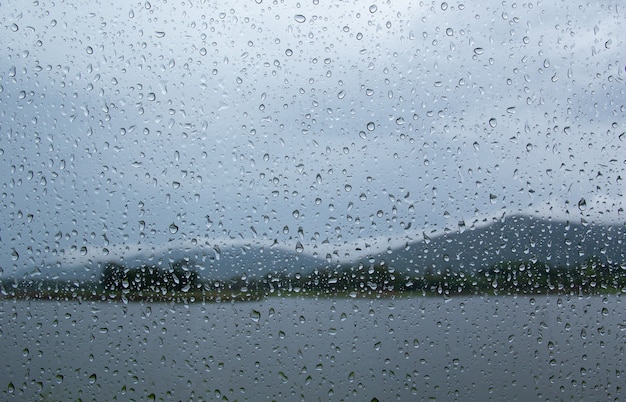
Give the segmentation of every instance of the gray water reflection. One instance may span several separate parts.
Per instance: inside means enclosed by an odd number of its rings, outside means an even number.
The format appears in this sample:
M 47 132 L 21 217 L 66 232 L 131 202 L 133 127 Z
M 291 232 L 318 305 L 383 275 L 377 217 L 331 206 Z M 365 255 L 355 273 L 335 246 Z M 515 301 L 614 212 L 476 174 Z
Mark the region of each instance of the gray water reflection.
M 112 400 L 153 399 L 178 400 L 372 400 L 416 400 L 434 398 L 441 400 L 529 400 L 548 399 L 603 400 L 624 398 L 626 326 L 621 296 L 591 297 L 547 297 L 474 297 L 445 300 L 439 298 L 322 300 L 291 298 L 232 304 L 123 304 L 22 301 L 1 301 L 0 306 L 1 323 L 0 346 L 3 358 L 0 399 L 7 400 Z

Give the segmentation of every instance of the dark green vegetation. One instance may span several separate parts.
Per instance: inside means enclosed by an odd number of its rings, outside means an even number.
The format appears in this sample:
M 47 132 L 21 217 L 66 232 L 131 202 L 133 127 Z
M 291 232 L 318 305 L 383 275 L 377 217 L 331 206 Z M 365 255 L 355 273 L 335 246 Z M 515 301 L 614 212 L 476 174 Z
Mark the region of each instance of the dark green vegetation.
M 0 290 L 3 298 L 72 300 L 175 301 L 187 302 L 200 301 L 254 300 L 275 295 L 280 296 L 299 295 L 321 297 L 389 297 L 403 295 L 441 295 L 445 296 L 494 294 L 505 295 L 524 294 L 528 295 L 547 294 L 593 294 L 616 293 L 626 291 L 626 270 L 620 266 L 603 263 L 597 259 L 590 259 L 584 264 L 574 267 L 553 267 L 542 262 L 526 261 L 498 263 L 487 269 L 480 269 L 474 272 L 429 269 L 411 274 L 401 273 L 384 264 L 367 266 L 341 266 L 335 269 L 317 269 L 305 274 L 269 273 L 259 277 L 238 276 L 225 280 L 203 280 L 193 267 L 182 260 L 171 264 L 168 269 L 146 266 L 130 269 L 115 263 L 106 263 L 99 281 L 73 282 L 46 279 L 42 280 L 3 280 Z

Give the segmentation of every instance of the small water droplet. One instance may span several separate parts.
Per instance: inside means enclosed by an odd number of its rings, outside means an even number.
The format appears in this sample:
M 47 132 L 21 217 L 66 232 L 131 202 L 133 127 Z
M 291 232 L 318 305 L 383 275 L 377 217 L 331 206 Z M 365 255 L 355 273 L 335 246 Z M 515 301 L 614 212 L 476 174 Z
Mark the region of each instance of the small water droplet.
M 480 47 L 478 47 L 474 49 L 474 53 L 477 55 L 482 55 L 484 53 L 484 49 Z
M 255 322 L 259 322 L 261 317 L 261 313 L 260 312 L 256 310 L 252 310 L 250 314 L 250 316 L 251 320 Z
M 496 118 L 493 118 L 489 119 L 489 125 L 493 128 L 495 128 L 497 126 L 497 122 Z
M 377 10 L 377 6 L 373 4 L 369 6 L 369 12 L 371 13 L 375 13 Z
M 293 50 L 291 49 L 286 49 L 285 54 L 288 56 L 292 56 L 293 54 Z
M 583 211 L 586 210 L 587 206 L 587 204 L 585 198 L 581 198 L 578 202 L 578 206 L 579 210 Z
M 165 36 L 165 32 L 161 31 L 156 31 L 155 34 L 156 37 L 159 38 L 163 38 Z
M 19 258 L 19 254 L 14 248 L 11 253 L 11 258 L 13 261 L 17 261 Z
M 179 229 L 178 226 L 173 223 L 169 226 L 169 230 L 171 234 L 173 234 L 177 233 Z
M 294 18 L 296 22 L 300 23 L 304 23 L 306 21 L 306 17 L 300 14 L 296 14 Z
M 374 131 L 375 129 L 375 124 L 374 122 L 370 122 L 366 124 L 368 125 L 366 126 L 368 131 Z

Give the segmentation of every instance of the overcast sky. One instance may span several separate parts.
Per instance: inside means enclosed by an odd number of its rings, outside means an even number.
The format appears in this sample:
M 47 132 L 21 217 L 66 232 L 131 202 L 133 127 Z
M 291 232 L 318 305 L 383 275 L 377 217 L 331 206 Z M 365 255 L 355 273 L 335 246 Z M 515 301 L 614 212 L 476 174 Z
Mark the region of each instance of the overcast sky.
M 483 3 L 354 2 L 306 1 L 295 5 L 263 1 L 211 3 L 182 1 L 45 3 L 0 0 L 0 265 L 5 273 L 58 261 L 66 263 L 153 247 L 156 251 L 182 244 L 275 243 L 292 250 L 300 240 L 305 252 L 324 254 L 330 250 L 349 250 L 355 242 L 374 241 L 384 247 L 400 238 L 418 239 L 423 233 L 479 224 L 486 218 L 520 213 L 576 221 L 623 224 L 626 163 L 624 12 L 617 4 L 589 5 L 581 2 Z

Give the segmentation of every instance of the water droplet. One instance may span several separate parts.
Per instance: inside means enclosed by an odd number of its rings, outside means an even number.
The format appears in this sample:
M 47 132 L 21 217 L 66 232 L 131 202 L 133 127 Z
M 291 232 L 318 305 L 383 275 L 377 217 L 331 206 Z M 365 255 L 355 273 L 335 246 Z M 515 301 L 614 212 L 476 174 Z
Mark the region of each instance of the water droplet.
M 19 26 L 17 24 L 13 23 L 12 25 L 11 23 L 11 31 L 16 32 L 19 30 Z
M 292 213 L 293 217 L 297 219 L 299 218 L 300 214 L 299 210 L 294 210 Z
M 285 54 L 288 56 L 292 56 L 293 54 L 293 50 L 291 49 L 286 49 Z
M 453 36 L 454 32 L 455 31 L 451 28 L 447 28 L 446 31 L 446 35 L 449 36 Z
M 482 55 L 484 53 L 484 49 L 480 47 L 478 47 L 474 49 L 474 53 L 477 55 Z
M 368 131 L 374 131 L 375 129 L 375 124 L 374 122 L 370 122 L 366 124 L 368 125 L 366 126 Z
M 489 119 L 489 125 L 493 128 L 495 128 L 497 126 L 497 122 L 496 118 L 493 118 Z
M 96 382 L 97 378 L 96 374 L 93 374 L 89 376 L 89 383 L 92 384 Z
M 306 21 L 306 17 L 300 14 L 296 14 L 294 18 L 296 22 L 300 23 L 304 23 Z
M 586 210 L 587 206 L 587 204 L 585 198 L 581 198 L 578 202 L 578 206 L 579 210 L 583 211 Z
M 171 234 L 173 234 L 177 233 L 179 229 L 178 226 L 173 223 L 169 226 L 169 230 Z
M 288 378 L 284 372 L 281 371 L 278 373 L 280 377 L 283 382 L 288 382 Z
M 337 96 L 339 99 L 343 99 L 344 98 L 346 94 L 345 90 L 341 90 L 338 94 Z
M 441 9 L 444 11 L 448 9 L 448 5 L 447 2 L 442 2 L 441 5 Z
M 259 322 L 261 317 L 261 313 L 260 312 L 256 310 L 252 310 L 250 314 L 250 316 L 251 320 L 255 322 Z
M 11 258 L 13 261 L 17 261 L 19 259 L 19 255 L 18 253 L 14 248 L 11 253 Z
M 165 32 L 160 31 L 156 31 L 155 34 L 156 37 L 159 38 L 163 38 L 165 36 Z
M 373 4 L 369 6 L 369 12 L 371 13 L 375 13 L 377 10 L 377 6 Z
M 297 253 L 302 253 L 304 249 L 304 248 L 301 242 L 299 240 L 296 244 L 296 245 L 295 249 Z

